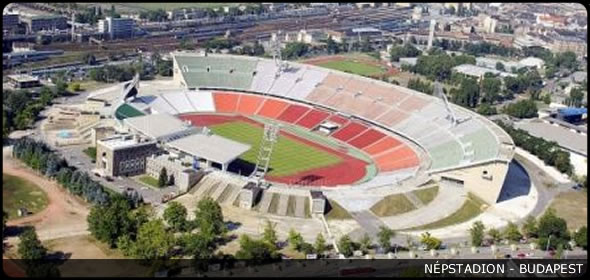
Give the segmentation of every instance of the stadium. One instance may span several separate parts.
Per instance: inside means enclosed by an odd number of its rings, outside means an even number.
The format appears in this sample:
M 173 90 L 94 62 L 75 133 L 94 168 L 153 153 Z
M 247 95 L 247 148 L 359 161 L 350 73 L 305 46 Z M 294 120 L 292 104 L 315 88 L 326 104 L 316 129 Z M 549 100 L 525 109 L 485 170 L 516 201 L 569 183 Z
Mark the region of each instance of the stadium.
M 253 173 L 260 150 L 265 124 L 280 124 L 280 131 L 264 179 L 277 188 L 316 190 L 327 192 L 331 190 L 354 189 L 370 192 L 374 189 L 401 185 L 407 182 L 417 185 L 432 180 L 451 186 L 461 187 L 492 205 L 498 200 L 514 150 L 514 143 L 504 131 L 492 122 L 472 112 L 455 105 L 446 103 L 443 99 L 384 82 L 309 65 L 253 57 L 177 52 L 173 54 L 173 81 L 179 88 L 149 96 L 141 96 L 129 101 L 121 101 L 114 113 L 118 120 L 145 115 L 172 115 L 186 123 L 199 127 L 207 127 L 212 133 L 251 146 L 246 152 L 238 154 L 231 163 L 217 166 L 222 171 L 245 178 Z

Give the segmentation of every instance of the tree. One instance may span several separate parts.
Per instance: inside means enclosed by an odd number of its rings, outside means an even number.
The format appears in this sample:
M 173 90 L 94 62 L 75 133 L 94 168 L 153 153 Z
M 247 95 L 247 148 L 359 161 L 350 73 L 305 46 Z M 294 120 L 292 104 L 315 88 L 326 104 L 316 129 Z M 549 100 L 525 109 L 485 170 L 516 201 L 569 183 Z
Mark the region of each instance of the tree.
M 197 208 L 195 211 L 195 222 L 200 226 L 200 231 L 209 240 L 214 240 L 214 238 L 225 233 L 227 229 L 224 222 L 222 210 L 219 204 L 211 198 L 207 196 L 207 198 L 200 200 L 197 204 Z
M 319 232 L 316 238 L 314 246 L 317 253 L 319 254 L 323 254 L 323 252 L 325 252 L 327 248 L 326 243 L 324 236 L 320 233 Z
M 89 52 L 82 54 L 82 61 L 87 64 L 90 65 L 95 65 L 96 63 L 96 57 L 91 53 L 87 53 Z
M 501 234 L 499 230 L 495 228 L 490 228 L 488 231 L 488 235 L 489 235 L 493 243 L 497 243 L 501 241 Z
M 537 107 L 536 103 L 532 100 L 520 100 L 520 101 L 510 104 L 504 108 L 504 112 L 509 115 L 518 118 L 532 118 L 538 116 L 537 111 Z
M 537 231 L 538 231 L 537 227 L 537 223 L 534 217 L 532 216 L 527 216 L 527 217 L 521 228 L 523 235 L 527 238 L 532 238 L 537 236 Z
M 461 82 L 460 88 L 456 90 L 455 89 L 451 90 L 452 98 L 453 102 L 459 105 L 468 107 L 473 108 L 477 105 L 479 98 L 479 87 L 476 80 L 471 78 L 464 78 Z
M 406 57 L 416 57 L 421 54 L 420 50 L 419 50 L 412 45 L 412 44 L 407 43 L 402 46 L 394 46 L 390 51 L 390 53 L 391 61 L 395 62 L 399 62 L 399 58 Z
M 501 84 L 503 83 L 499 79 L 491 77 L 487 77 L 482 80 L 482 91 L 483 95 L 482 102 L 487 102 L 491 104 L 492 104 L 500 98 L 499 93 L 501 89 Z
M 240 248 L 235 255 L 236 259 L 244 259 L 258 261 L 279 259 L 280 257 L 279 253 L 276 250 L 275 246 L 270 246 L 272 245 L 262 240 L 255 240 L 246 235 L 242 235 L 239 240 Z
M 168 205 L 163 214 L 163 217 L 168 224 L 176 231 L 181 231 L 184 227 L 186 223 L 187 209 L 183 205 L 176 201 L 171 201 Z
M 360 247 L 359 248 L 363 253 L 367 253 L 372 246 L 372 241 L 368 234 L 366 233 L 365 233 L 359 242 Z
M 276 247 L 277 241 L 278 240 L 275 228 L 277 223 L 273 223 L 267 219 L 263 234 L 263 238 L 262 240 Z
M 515 223 L 509 222 L 505 230 L 504 231 L 503 236 L 507 239 L 511 241 L 519 241 L 522 237 L 522 235 L 519 230 Z
M 198 233 L 194 234 L 184 234 L 180 239 L 180 244 L 184 251 L 184 254 L 192 257 L 195 259 L 211 259 L 213 256 L 215 248 L 202 234 Z
M 495 68 L 497 69 L 495 70 L 502 71 L 504 72 L 505 71 L 505 67 L 503 63 L 501 62 L 497 62 Z
M 299 42 L 289 42 L 282 51 L 282 55 L 284 59 L 295 59 L 305 55 L 309 50 L 309 48 L 307 44 Z
M 158 187 L 162 188 L 162 187 L 166 186 L 167 182 L 168 182 L 168 178 L 167 171 L 165 167 L 163 167 L 160 171 L 158 182 Z
M 572 89 L 571 89 L 569 94 L 569 98 L 567 100 L 568 106 L 579 107 L 581 106 L 584 98 L 584 93 L 581 87 L 576 87 Z
M 550 208 L 549 207 L 539 220 L 538 228 L 539 244 L 544 251 L 548 247 L 554 249 L 560 244 L 566 245 L 570 237 L 567 228 L 567 224 L 565 220 L 556 216 L 554 209 Z
M 142 259 L 146 259 L 150 260 L 161 259 L 168 257 L 170 251 L 175 243 L 172 235 L 166 231 L 163 221 L 160 219 L 155 220 L 149 221 L 141 226 L 138 231 L 136 241 L 134 245 L 134 257 Z
M 333 40 L 331 36 L 328 36 L 328 38 L 326 42 L 326 47 L 329 54 L 337 54 L 340 52 L 339 45 Z
M 352 241 L 348 235 L 344 235 L 339 239 L 338 243 L 338 247 L 341 253 L 346 257 L 352 256 L 354 251 L 354 245 Z
M 379 244 L 381 248 L 383 248 L 385 254 L 391 250 L 391 238 L 395 237 L 395 232 L 389 228 L 384 226 L 381 226 L 379 231 L 377 234 Z
M 585 226 L 583 226 L 573 233 L 573 238 L 574 240 L 577 245 L 578 246 L 582 247 L 585 250 L 587 250 L 587 227 Z
M 287 239 L 291 248 L 295 250 L 299 251 L 301 246 L 304 241 L 303 238 L 299 232 L 297 232 L 292 228 L 291 228 L 288 234 L 288 238 Z
M 426 232 L 421 235 L 421 243 L 425 245 L 427 248 L 427 250 L 435 249 L 435 250 L 439 249 L 442 243 L 442 241 L 441 240 L 437 238 L 432 236 L 429 232 Z
M 486 116 L 498 114 L 496 108 L 487 103 L 482 103 L 479 107 L 477 111 L 477 113 L 481 114 Z
M 20 242 L 18 247 L 18 251 L 20 258 L 28 260 L 39 260 L 44 259 L 47 253 L 47 250 L 41 243 L 37 236 L 36 232 L 34 228 L 27 228 L 19 237 Z
M 101 241 L 106 242 L 112 247 L 114 246 L 118 237 L 130 233 L 132 222 L 129 216 L 130 208 L 128 201 L 121 196 L 116 196 L 108 206 L 93 206 L 87 218 L 89 230 L 94 237 Z
M 481 246 L 482 242 L 483 242 L 485 226 L 484 225 L 481 221 L 476 221 L 469 230 L 471 238 L 471 242 L 472 246 Z

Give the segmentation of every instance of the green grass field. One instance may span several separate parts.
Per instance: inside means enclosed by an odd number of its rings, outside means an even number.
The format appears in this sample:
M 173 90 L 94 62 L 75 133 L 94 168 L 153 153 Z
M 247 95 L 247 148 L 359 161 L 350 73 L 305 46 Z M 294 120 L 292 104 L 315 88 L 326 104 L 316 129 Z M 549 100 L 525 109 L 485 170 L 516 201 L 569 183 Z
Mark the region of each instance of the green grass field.
M 383 74 L 385 71 L 383 68 L 373 65 L 361 62 L 357 62 L 352 60 L 344 60 L 342 61 L 332 61 L 319 63 L 316 65 L 323 67 L 350 73 L 359 75 L 368 76 Z
M 438 186 L 434 186 L 429 188 L 421 189 L 413 191 L 413 192 L 422 202 L 425 205 L 431 202 L 435 198 L 438 193 L 439 188 Z
M 139 177 L 138 180 L 143 183 L 147 185 L 155 188 L 159 188 L 158 184 L 158 180 L 148 175 L 146 175 Z
M 3 208 L 8 214 L 8 219 L 18 218 L 17 212 L 19 208 L 23 207 L 33 214 L 37 213 L 47 207 L 48 201 L 47 195 L 38 186 L 31 182 L 22 178 L 5 174 L 3 174 L 2 182 L 3 181 L 2 187 L 3 189 Z
M 328 200 L 329 207 L 327 206 L 328 209 L 326 214 L 325 212 L 325 218 L 328 220 L 341 220 L 352 219 L 352 216 L 340 205 L 336 202 L 332 200 Z
M 335 164 L 341 161 L 339 157 L 324 151 L 280 135 L 278 142 L 275 145 L 271 158 L 268 176 L 286 176 L 291 175 L 308 170 Z M 216 134 L 236 141 L 251 145 L 253 147 L 239 158 L 255 166 L 263 131 L 262 127 L 240 121 L 211 126 L 211 130 Z
M 402 194 L 394 194 L 385 197 L 370 208 L 372 212 L 379 217 L 383 217 L 396 215 L 411 211 L 417 208 Z

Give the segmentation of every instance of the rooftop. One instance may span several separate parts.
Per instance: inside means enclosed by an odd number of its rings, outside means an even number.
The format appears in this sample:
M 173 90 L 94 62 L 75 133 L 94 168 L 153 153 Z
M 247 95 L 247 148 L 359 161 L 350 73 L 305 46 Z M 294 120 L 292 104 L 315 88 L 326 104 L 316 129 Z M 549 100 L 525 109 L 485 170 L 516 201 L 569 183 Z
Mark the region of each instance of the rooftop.
M 8 75 L 8 78 L 14 80 L 18 82 L 24 82 L 39 81 L 38 77 L 33 76 L 26 74 L 19 74 L 15 75 Z
M 509 76 L 516 77 L 517 75 L 509 73 L 483 67 L 476 66 L 471 64 L 463 64 L 453 68 L 456 72 L 462 73 L 466 75 L 481 77 L 485 75 L 487 73 L 491 73 L 495 75 L 499 75 L 503 77 Z
M 124 119 L 124 123 L 128 126 L 140 132 L 149 137 L 156 139 L 193 128 L 190 124 L 186 124 L 181 120 L 173 116 L 166 114 L 152 114 L 148 115 L 128 118 Z
M 555 124 L 550 124 L 550 123 L 540 119 L 534 119 L 532 120 L 522 121 L 514 123 L 515 127 L 522 129 L 537 137 L 541 137 L 547 140 L 557 142 L 560 147 L 585 155 L 587 155 L 587 135 L 580 134 L 562 126 Z
M 111 149 L 117 149 L 135 146 L 138 145 L 149 144 L 156 143 L 153 141 L 141 141 L 137 138 L 132 135 L 117 135 L 115 136 L 114 136 L 98 140 L 98 144 L 99 143 Z
M 238 142 L 213 134 L 206 134 L 198 133 L 175 140 L 168 143 L 168 146 L 184 152 L 188 154 L 207 159 L 219 163 L 229 163 L 250 149 L 250 145 L 245 144 Z

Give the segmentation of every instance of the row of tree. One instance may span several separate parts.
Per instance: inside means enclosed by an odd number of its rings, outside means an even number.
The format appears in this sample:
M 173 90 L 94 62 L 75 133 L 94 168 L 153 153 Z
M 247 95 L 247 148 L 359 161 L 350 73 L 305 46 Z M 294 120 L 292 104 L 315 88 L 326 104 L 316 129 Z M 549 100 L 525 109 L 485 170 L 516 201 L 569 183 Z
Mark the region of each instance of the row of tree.
M 518 118 L 533 118 L 538 116 L 538 111 L 537 106 L 534 100 L 530 99 L 520 100 L 514 103 L 509 104 L 504 107 L 503 112 L 511 116 Z
M 434 87 L 432 83 L 427 81 L 422 81 L 421 79 L 417 78 L 416 79 L 412 78 L 408 81 L 408 83 L 407 87 L 414 90 L 425 93 L 431 95 L 433 94 L 433 91 Z
M 570 162 L 570 156 L 568 152 L 561 150 L 556 142 L 548 141 L 540 137 L 536 137 L 531 135 L 525 130 L 515 128 L 500 121 L 495 122 L 506 131 L 511 137 L 516 145 L 539 157 L 547 165 L 553 166 L 561 172 L 570 175 L 572 174 L 573 168 Z
M 14 141 L 13 146 L 12 155 L 33 169 L 50 178 L 55 179 L 65 188 L 71 193 L 77 195 L 94 204 L 105 205 L 115 196 L 121 196 L 116 194 L 109 194 L 101 184 L 91 179 L 87 172 L 81 171 L 69 166 L 66 161 L 57 153 L 53 151 L 43 142 L 24 137 Z M 126 200 L 132 205 L 137 206 L 143 201 L 143 198 L 135 192 L 130 193 L 125 193 L 121 197 Z
M 490 244 L 499 244 L 502 240 L 506 240 L 514 244 L 520 242 L 523 238 L 527 240 L 535 240 L 542 250 L 553 249 L 564 249 L 570 247 L 569 242 L 571 240 L 575 241 L 576 245 L 582 247 L 585 251 L 587 248 L 587 227 L 583 226 L 575 231 L 570 233 L 567 228 L 567 223 L 564 219 L 557 216 L 554 209 L 549 208 L 538 220 L 531 216 L 527 217 L 519 230 L 517 225 L 511 222 L 506 227 L 502 232 L 495 228 L 489 228 L 486 233 L 486 228 L 481 221 L 475 222 L 469 230 L 472 246 L 482 246 L 485 239 Z
M 452 68 L 458 65 L 465 64 L 476 64 L 475 57 L 467 55 L 452 56 L 440 51 L 433 51 L 428 55 L 420 55 L 417 60 L 416 65 L 412 66 L 405 66 L 406 70 L 423 75 L 432 80 L 445 81 L 451 79 Z
M 101 82 L 121 82 L 131 80 L 136 73 L 140 73 L 140 80 L 148 80 L 153 78 L 156 73 L 156 69 L 164 74 L 171 74 L 171 62 L 166 65 L 156 65 L 156 68 L 142 61 L 137 62 L 125 65 L 107 65 L 101 68 L 97 68 L 89 70 L 89 75 L 90 79 Z

